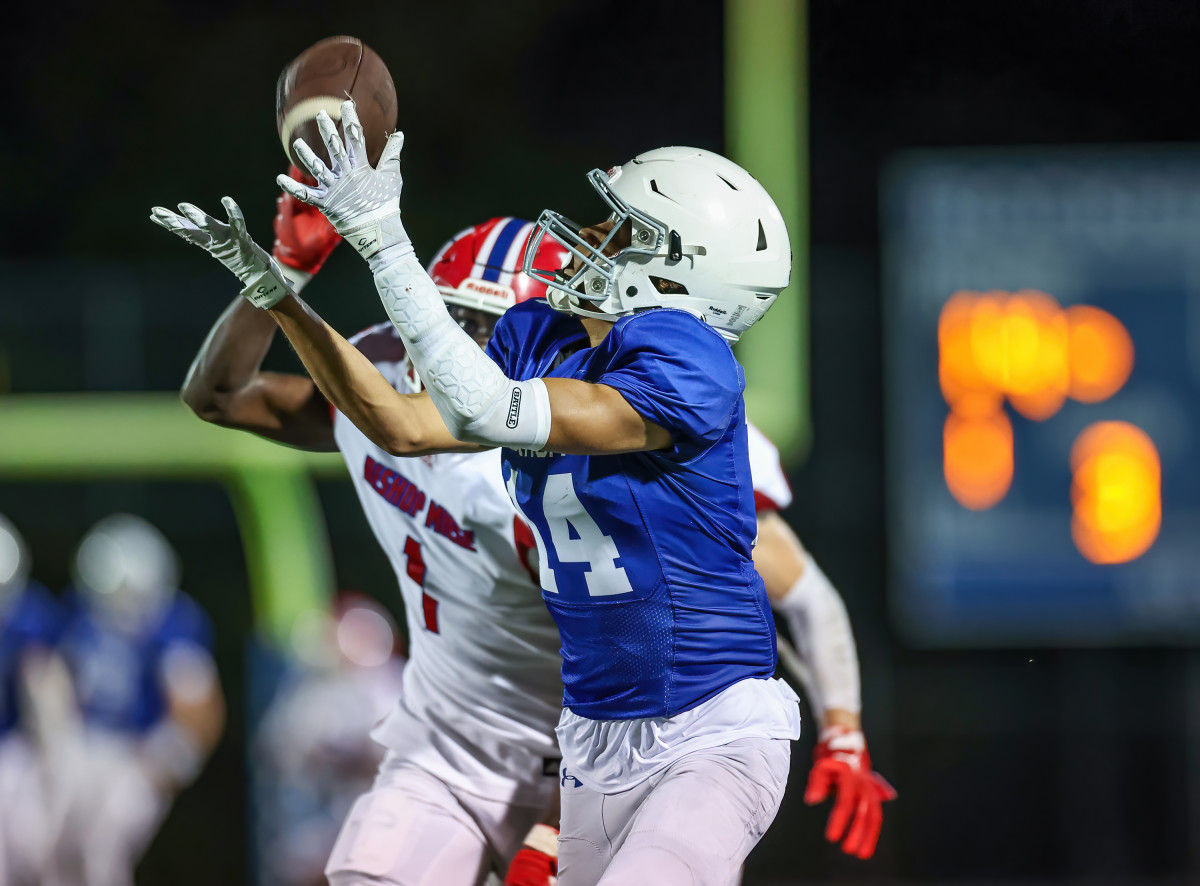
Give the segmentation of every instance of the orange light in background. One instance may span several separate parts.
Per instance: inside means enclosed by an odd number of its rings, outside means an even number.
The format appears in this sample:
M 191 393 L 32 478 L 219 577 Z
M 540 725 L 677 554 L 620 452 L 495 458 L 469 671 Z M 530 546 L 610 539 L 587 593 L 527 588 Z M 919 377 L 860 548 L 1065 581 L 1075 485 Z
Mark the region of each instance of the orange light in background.
M 939 352 L 939 380 L 944 398 L 957 413 L 972 415 L 990 415 L 1001 408 L 1002 395 L 983 374 L 977 364 L 972 344 L 972 327 L 979 293 L 961 291 L 954 294 L 944 305 L 939 318 L 938 332 Z
M 1110 313 L 1091 306 L 1077 305 L 1068 309 L 1066 315 L 1069 331 L 1070 396 L 1076 400 L 1089 403 L 1099 402 L 1115 394 L 1128 379 L 1133 365 L 1134 349 L 1130 335 L 1121 322 Z
M 1059 411 L 1066 399 L 1070 375 L 1068 363 L 1068 325 L 1064 314 L 1057 302 L 1045 293 L 1028 290 L 1014 294 L 1006 304 L 1004 323 L 1005 347 L 1005 369 L 1004 388 L 1014 408 L 1025 417 L 1041 422 Z
M 956 413 L 982 416 L 999 410 L 1006 395 L 1022 416 L 1041 421 L 1058 412 L 1066 398 L 1070 380 L 1068 324 L 1057 302 L 1044 293 L 1026 289 L 1013 295 L 1001 292 L 979 293 L 960 290 L 946 303 L 939 319 L 939 377 L 943 395 Z
M 1012 425 L 1008 417 L 1002 410 L 986 416 L 964 416 L 953 412 L 947 417 L 944 429 L 944 473 L 949 491 L 959 503 L 972 510 L 981 510 L 991 507 L 1003 499 L 1012 482 L 1014 465 Z
M 1013 473 L 1012 426 L 1002 406 L 1006 398 L 1023 417 L 1042 422 L 1059 412 L 1068 396 L 1082 402 L 1095 403 L 1114 395 L 1127 381 L 1133 365 L 1133 342 L 1120 320 L 1100 309 L 1079 304 L 1064 311 L 1053 297 L 1037 290 L 983 293 L 964 290 L 955 293 L 943 307 L 938 321 L 939 383 L 951 411 L 944 428 L 944 473 L 948 488 L 961 505 L 978 511 L 1002 501 L 1011 484 Z M 1100 483 L 1093 464 L 1081 473 L 1093 484 L 1080 493 L 1083 511 L 1076 507 L 1076 542 L 1089 559 L 1118 557 L 1137 546 L 1134 530 L 1112 530 L 1117 499 L 1135 480 L 1133 473 L 1120 474 L 1125 480 Z M 1106 477 L 1118 477 L 1118 470 L 1144 464 L 1122 453 L 1097 456 Z M 1145 545 L 1153 542 L 1157 521 Z M 1117 562 L 1121 559 L 1095 559 L 1099 562 Z M 1124 559 L 1137 556 L 1144 547 Z
M 1087 427 L 1075 441 L 1070 455 L 1073 478 L 1071 495 L 1073 504 L 1072 535 L 1079 550 L 1089 561 L 1100 564 L 1122 563 L 1135 559 L 1149 549 L 1157 537 L 1161 523 L 1161 467 L 1157 450 L 1149 436 L 1136 426 L 1123 422 L 1100 422 Z

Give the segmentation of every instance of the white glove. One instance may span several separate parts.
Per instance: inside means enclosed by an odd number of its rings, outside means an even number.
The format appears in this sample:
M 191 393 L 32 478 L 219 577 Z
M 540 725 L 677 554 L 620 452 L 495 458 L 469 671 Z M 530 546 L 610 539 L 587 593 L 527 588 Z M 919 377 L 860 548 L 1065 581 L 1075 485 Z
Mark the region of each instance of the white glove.
M 265 309 L 273 306 L 294 290 L 276 260 L 253 240 L 247 231 L 242 212 L 231 197 L 223 197 L 222 202 L 228 216 L 229 224 L 222 223 L 188 202 L 179 204 L 179 214 L 162 207 L 153 207 L 151 215 L 152 221 L 192 244 L 201 247 L 214 256 L 240 280 L 244 287 L 241 294 L 257 307 Z
M 376 168 L 372 168 L 367 158 L 364 134 L 352 99 L 341 105 L 341 119 L 345 137 L 344 142 L 329 114 L 321 110 L 315 119 L 330 157 L 332 168 L 326 166 L 301 138 L 294 142 L 296 156 L 318 182 L 317 187 L 309 187 L 285 174 L 276 179 L 282 190 L 299 200 L 316 206 L 348 243 L 372 263 L 372 268 L 413 253 L 411 241 L 401 224 L 399 200 L 403 185 L 399 159 L 404 140 L 403 132 L 395 132 L 389 137 Z
M 310 188 L 284 174 L 277 179 L 280 188 L 300 201 L 316 206 L 350 245 L 368 260 L 386 312 L 399 332 L 409 355 L 448 429 L 459 441 L 539 450 L 546 444 L 551 426 L 548 394 L 541 378 L 518 382 L 507 379 L 499 368 L 450 317 L 438 289 L 415 256 L 413 246 L 400 221 L 399 201 L 403 185 L 399 160 L 404 138 L 401 132 L 391 134 L 375 169 L 367 161 L 363 131 L 352 100 L 340 107 L 345 141 L 326 112 L 317 113 L 318 127 L 330 157 L 331 169 L 299 138 L 294 144 L 295 154 L 319 184 Z

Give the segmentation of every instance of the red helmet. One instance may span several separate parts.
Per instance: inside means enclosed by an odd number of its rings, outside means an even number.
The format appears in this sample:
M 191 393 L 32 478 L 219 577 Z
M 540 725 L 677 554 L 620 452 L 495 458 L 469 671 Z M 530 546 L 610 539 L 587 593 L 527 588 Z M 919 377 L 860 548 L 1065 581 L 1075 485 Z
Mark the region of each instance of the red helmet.
M 499 315 L 514 305 L 532 298 L 545 298 L 546 284 L 522 272 L 523 257 L 534 223 L 511 217 L 499 217 L 463 230 L 442 246 L 429 265 L 429 272 L 447 303 Z M 568 256 L 565 248 L 557 241 L 546 236 L 539 245 L 533 268 L 555 270 L 567 265 Z

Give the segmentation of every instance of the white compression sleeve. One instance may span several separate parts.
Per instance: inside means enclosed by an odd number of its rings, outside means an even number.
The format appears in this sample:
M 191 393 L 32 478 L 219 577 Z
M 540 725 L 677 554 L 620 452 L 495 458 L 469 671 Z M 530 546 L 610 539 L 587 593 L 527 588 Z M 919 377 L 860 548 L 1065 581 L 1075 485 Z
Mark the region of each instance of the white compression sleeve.
M 841 709 L 856 713 L 861 712 L 860 680 L 856 648 L 848 615 L 841 597 L 808 552 L 804 571 L 788 593 L 780 600 L 774 602 L 774 608 L 787 620 L 797 651 L 809 669 L 811 681 L 805 688 L 815 715 L 820 720 L 828 709 Z
M 399 332 L 420 377 L 452 435 L 465 443 L 542 450 L 549 436 L 551 422 L 549 396 L 542 379 L 513 382 L 451 318 L 437 288 L 415 256 L 410 244 L 402 244 L 368 257 L 385 310 Z

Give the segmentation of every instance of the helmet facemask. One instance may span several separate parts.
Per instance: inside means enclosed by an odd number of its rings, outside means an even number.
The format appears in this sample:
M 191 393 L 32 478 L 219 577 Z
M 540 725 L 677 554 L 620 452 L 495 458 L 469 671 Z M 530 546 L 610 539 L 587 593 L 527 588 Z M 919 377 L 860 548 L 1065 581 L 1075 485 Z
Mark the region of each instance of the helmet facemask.
M 561 311 L 608 319 L 614 319 L 641 308 L 657 306 L 656 299 L 636 301 L 643 288 L 627 280 L 622 272 L 628 265 L 637 263 L 637 256 L 659 256 L 670 240 L 679 241 L 665 223 L 632 206 L 611 189 L 608 174 L 595 168 L 587 176 L 589 182 L 610 209 L 612 225 L 601 242 L 594 244 L 581 234 L 585 227 L 552 210 L 546 210 L 540 215 L 525 254 L 524 272 L 547 285 L 547 299 L 554 308 Z M 566 268 L 546 269 L 532 267 L 538 244 L 548 234 L 563 244 L 574 261 L 566 266 L 578 265 L 578 269 L 567 277 Z M 618 249 L 614 245 L 628 222 L 630 245 Z

